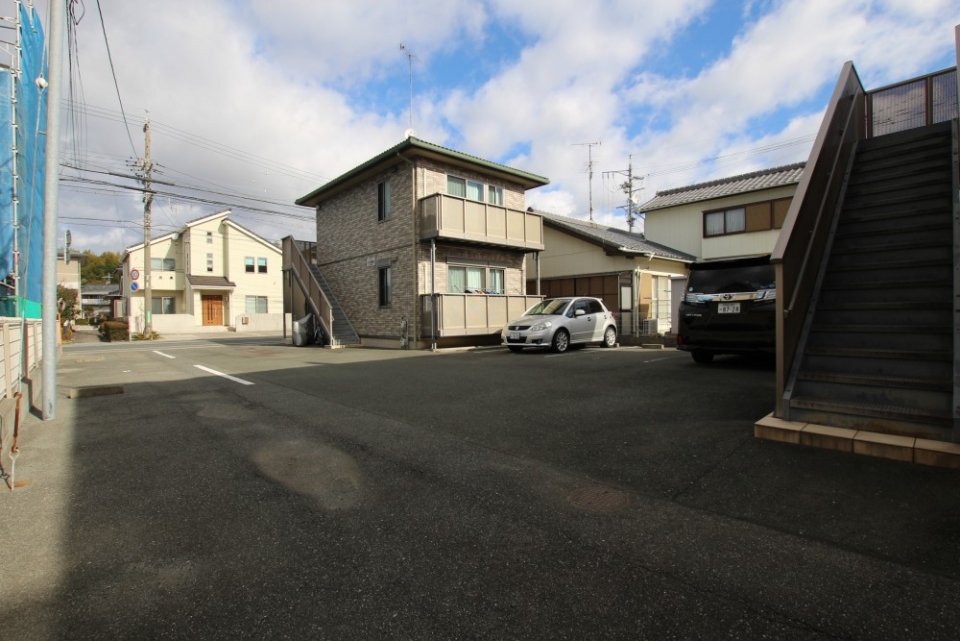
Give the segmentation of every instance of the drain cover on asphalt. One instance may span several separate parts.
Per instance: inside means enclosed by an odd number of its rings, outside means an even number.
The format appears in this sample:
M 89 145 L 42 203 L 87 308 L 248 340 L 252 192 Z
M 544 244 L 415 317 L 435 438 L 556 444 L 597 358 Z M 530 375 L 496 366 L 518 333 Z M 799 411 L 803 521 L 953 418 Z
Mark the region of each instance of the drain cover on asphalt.
M 630 494 L 602 486 L 593 486 L 576 489 L 567 497 L 570 504 L 574 507 L 581 510 L 599 514 L 614 514 L 627 508 L 630 504 Z

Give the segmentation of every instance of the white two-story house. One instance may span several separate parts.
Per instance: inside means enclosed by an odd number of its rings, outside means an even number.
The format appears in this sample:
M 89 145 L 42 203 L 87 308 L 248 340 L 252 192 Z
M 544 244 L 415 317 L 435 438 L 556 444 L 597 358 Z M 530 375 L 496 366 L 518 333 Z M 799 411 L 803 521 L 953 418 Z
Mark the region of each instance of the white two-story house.
M 282 252 L 280 248 L 231 220 L 228 211 L 222 211 L 187 223 L 180 230 L 150 240 L 150 270 L 144 268 L 144 243 L 126 248 L 122 258 L 122 292 L 132 332 L 142 331 L 146 315 L 149 311 L 154 331 L 168 334 L 201 331 L 282 331 Z M 151 302 L 145 307 L 144 292 L 147 277 L 151 286 Z

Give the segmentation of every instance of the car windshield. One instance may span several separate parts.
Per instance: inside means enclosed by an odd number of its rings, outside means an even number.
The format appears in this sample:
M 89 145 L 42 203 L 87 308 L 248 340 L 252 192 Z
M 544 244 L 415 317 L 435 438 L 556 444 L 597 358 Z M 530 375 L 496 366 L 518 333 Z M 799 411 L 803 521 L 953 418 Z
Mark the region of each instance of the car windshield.
M 567 305 L 570 303 L 570 299 L 548 299 L 542 301 L 527 311 L 525 315 L 558 315 L 562 314 Z
M 699 269 L 691 272 L 688 284 L 688 291 L 703 294 L 738 293 L 772 289 L 776 288 L 774 265 L 767 265 L 740 266 L 714 269 Z

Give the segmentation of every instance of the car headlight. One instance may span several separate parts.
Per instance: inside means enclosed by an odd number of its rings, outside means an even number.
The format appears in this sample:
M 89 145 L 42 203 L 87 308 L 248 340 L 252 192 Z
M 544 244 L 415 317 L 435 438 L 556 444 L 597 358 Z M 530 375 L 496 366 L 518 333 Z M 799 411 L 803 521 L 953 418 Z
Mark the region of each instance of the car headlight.
M 546 321 L 535 325 L 531 327 L 529 331 L 536 332 L 542 331 L 551 327 L 552 327 L 552 322 Z

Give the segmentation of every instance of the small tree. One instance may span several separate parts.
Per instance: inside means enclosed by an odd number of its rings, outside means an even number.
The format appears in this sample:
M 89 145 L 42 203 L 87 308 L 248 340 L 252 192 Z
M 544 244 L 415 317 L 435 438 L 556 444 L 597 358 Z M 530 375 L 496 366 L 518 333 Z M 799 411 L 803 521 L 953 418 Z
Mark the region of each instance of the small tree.
M 61 313 L 61 320 L 75 320 L 79 309 L 78 300 L 78 296 L 79 292 L 75 289 L 61 285 L 57 285 L 57 293 L 58 301 L 62 300 L 63 302 Z

